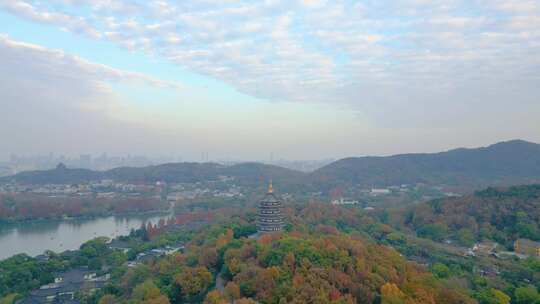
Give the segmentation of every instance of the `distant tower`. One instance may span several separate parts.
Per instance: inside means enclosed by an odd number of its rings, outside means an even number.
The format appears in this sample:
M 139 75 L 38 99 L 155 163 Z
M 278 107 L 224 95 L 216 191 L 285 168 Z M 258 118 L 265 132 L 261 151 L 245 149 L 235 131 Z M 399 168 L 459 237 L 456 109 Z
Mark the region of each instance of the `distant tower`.
M 266 233 L 277 232 L 282 230 L 284 225 L 283 217 L 281 212 L 282 204 L 276 196 L 274 195 L 272 181 L 270 181 L 267 193 L 263 199 L 259 204 L 258 211 L 257 225 L 257 229 L 259 233 Z

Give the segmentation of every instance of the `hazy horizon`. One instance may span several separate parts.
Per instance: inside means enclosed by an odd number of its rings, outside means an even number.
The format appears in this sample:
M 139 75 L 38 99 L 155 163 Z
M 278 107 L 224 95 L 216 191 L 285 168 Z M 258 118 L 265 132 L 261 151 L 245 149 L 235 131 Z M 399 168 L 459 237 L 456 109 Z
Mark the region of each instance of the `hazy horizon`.
M 7 159 L 0 159 L 0 163 L 4 162 L 7 163 L 14 160 L 11 158 L 28 159 L 42 159 L 49 158 L 55 160 L 55 165 L 61 163 L 63 158 L 69 161 L 76 161 L 83 157 L 89 156 L 92 161 L 102 158 L 125 160 L 136 160 L 141 158 L 154 164 L 175 163 L 183 162 L 206 163 L 212 162 L 223 163 L 229 162 L 234 163 L 257 162 L 271 164 L 277 164 L 281 162 L 320 162 L 318 163 L 330 162 L 349 157 L 382 157 L 393 156 L 401 154 L 410 154 L 433 153 L 445 152 L 457 149 L 474 149 L 487 147 L 496 144 L 512 141 L 523 141 L 535 144 L 540 144 L 536 142 L 517 138 L 515 139 L 510 139 L 479 146 L 460 146 L 452 147 L 448 149 L 432 151 L 405 151 L 397 153 L 383 154 L 347 155 L 340 157 L 332 157 L 316 159 L 293 159 L 281 157 L 272 153 L 266 156 L 262 156 L 258 158 L 249 159 L 245 159 L 230 157 L 211 157 L 209 154 L 201 153 L 198 158 L 185 158 L 180 155 L 156 155 L 112 154 L 105 152 L 93 154 L 91 153 L 84 153 L 69 155 L 60 153 L 58 154 L 50 152 L 46 154 L 11 154 Z
M 418 152 L 438 152 L 460 147 L 474 148 L 512 139 L 540 142 L 540 7 L 535 0 L 424 1 L 408 0 L 394 2 L 301 0 L 297 1 L 166 1 L 80 0 L 26 1 L 0 0 L 0 103 L 1 135 L 0 160 L 8 159 L 10 154 L 27 155 L 63 154 L 74 156 L 89 154 L 172 156 L 188 161 L 201 160 L 201 153 L 208 153 L 212 159 L 262 160 L 274 155 L 275 159 L 322 159 L 369 155 L 388 155 Z

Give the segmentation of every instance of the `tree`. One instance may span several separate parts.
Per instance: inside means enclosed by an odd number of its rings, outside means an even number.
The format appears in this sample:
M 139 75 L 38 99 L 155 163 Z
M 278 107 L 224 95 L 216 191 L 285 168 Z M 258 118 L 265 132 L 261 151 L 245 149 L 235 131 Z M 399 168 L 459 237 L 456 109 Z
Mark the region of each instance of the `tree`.
M 447 278 L 450 274 L 450 269 L 445 265 L 441 263 L 437 263 L 433 264 L 431 269 L 434 274 L 439 278 Z
M 160 295 L 159 297 L 147 300 L 142 303 L 145 304 L 170 304 L 170 303 L 169 299 L 165 296 L 164 295 Z
M 226 304 L 229 302 L 224 299 L 222 294 L 217 290 L 212 290 L 214 291 L 209 292 L 206 297 L 203 303 L 206 304 Z
M 295 270 L 295 266 L 296 262 L 295 256 L 293 252 L 290 252 L 286 254 L 283 260 L 283 266 L 286 267 L 292 274 Z
M 96 270 L 100 270 L 102 267 L 102 263 L 100 259 L 96 258 L 93 258 L 88 260 L 88 265 L 89 269 Z
M 381 304 L 404 304 L 406 299 L 406 295 L 400 290 L 396 284 L 392 283 L 385 283 L 381 288 Z
M 113 295 L 107 294 L 108 295 L 104 295 L 99 301 L 98 304 L 114 304 L 118 302 L 115 296 Z
M 218 256 L 217 252 L 215 248 L 204 248 L 199 256 L 198 264 L 199 262 L 199 264 L 208 268 L 212 268 L 215 267 L 218 261 Z
M 186 267 L 182 272 L 175 277 L 175 281 L 181 288 L 183 295 L 190 296 L 197 295 L 205 291 L 209 287 L 212 282 L 212 275 L 206 267 Z
M 107 257 L 107 263 L 112 266 L 120 266 L 127 261 L 127 256 L 124 252 L 118 251 L 114 251 L 108 256 Z
M 122 277 L 119 285 L 121 289 L 124 293 L 128 293 L 139 284 L 145 282 L 150 276 L 150 271 L 147 265 L 141 265 L 140 266 L 133 268 L 128 269 L 126 273 Z
M 235 300 L 239 298 L 240 298 L 240 287 L 235 283 L 231 281 L 230 283 L 229 281 L 225 287 L 225 294 L 228 300 Z
M 511 298 L 503 292 L 499 290 L 495 289 L 492 289 L 492 293 L 494 301 L 495 304 L 509 304 L 510 302 Z
M 169 301 L 167 297 L 161 294 L 161 292 L 157 286 L 150 280 L 148 280 L 143 283 L 138 285 L 133 292 L 133 298 L 137 300 L 141 303 L 148 304 L 169 304 Z
M 240 299 L 236 301 L 235 300 L 235 304 L 257 304 L 257 302 L 249 298 L 244 298 Z
M 89 259 L 104 256 L 107 252 L 108 250 L 107 243 L 109 239 L 105 237 L 99 237 L 85 243 L 80 247 L 81 253 L 84 257 L 89 258 Z
M 235 227 L 233 231 L 234 231 L 234 238 L 237 238 L 246 237 L 252 234 L 257 232 L 257 229 L 255 225 L 242 225 L 244 226 Z
M 448 227 L 446 225 L 442 224 L 429 224 L 420 228 L 417 232 L 420 237 L 426 237 L 436 241 L 441 241 L 446 235 L 448 231 Z
M 475 241 L 475 237 L 473 233 L 469 229 L 463 228 L 458 231 L 457 236 L 459 243 L 462 245 L 469 247 L 473 245 Z
M 497 289 L 489 288 L 491 289 L 485 289 L 480 292 L 476 296 L 480 303 L 481 304 L 509 304 L 511 299 L 510 297 L 501 291 Z
M 530 285 L 529 286 L 516 288 L 514 292 L 514 296 L 516 303 L 521 304 L 535 304 L 540 303 L 540 296 L 538 292 L 534 286 Z
M 10 294 L 0 299 L 0 304 L 11 304 L 15 303 L 15 299 L 20 295 L 17 294 Z

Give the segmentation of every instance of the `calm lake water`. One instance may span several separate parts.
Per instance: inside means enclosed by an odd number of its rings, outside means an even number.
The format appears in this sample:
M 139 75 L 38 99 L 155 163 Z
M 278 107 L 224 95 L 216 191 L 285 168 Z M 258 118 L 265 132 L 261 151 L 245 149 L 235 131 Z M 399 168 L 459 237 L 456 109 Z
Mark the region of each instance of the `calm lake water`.
M 51 250 L 58 252 L 77 249 L 85 242 L 99 236 L 106 236 L 112 238 L 123 235 L 128 235 L 132 229 L 136 229 L 140 228 L 142 223 L 152 222 L 154 224 L 158 222 L 160 218 L 169 218 L 171 214 L 161 214 L 159 215 L 143 215 L 121 216 L 113 216 L 90 219 L 77 219 L 69 220 L 23 223 L 0 227 L 0 260 L 4 259 L 19 253 L 25 253 L 31 256 L 39 255 L 46 250 Z

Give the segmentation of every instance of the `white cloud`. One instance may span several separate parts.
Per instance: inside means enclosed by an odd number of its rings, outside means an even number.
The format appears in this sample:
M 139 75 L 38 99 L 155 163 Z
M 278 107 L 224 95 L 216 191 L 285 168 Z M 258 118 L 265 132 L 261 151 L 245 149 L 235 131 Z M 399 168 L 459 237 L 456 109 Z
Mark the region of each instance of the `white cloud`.
M 33 151 L 50 151 L 64 153 L 76 153 L 87 151 L 96 153 L 100 151 L 140 151 L 153 144 L 163 141 L 161 133 L 145 127 L 143 121 L 135 124 L 114 119 L 118 112 L 126 114 L 126 108 L 122 106 L 122 100 L 111 88 L 111 83 L 115 83 L 135 86 L 166 87 L 175 90 L 183 87 L 178 84 L 160 80 L 143 74 L 120 70 L 100 64 L 90 62 L 81 58 L 67 54 L 60 50 L 49 49 L 36 45 L 12 40 L 4 35 L 0 35 L 0 65 L 4 72 L 0 76 L 0 119 L 2 123 L 0 130 L 1 137 L 10 139 L 3 144 L 1 153 L 15 152 L 22 153 L 29 153 Z M 140 146 L 139 139 L 144 137 L 147 146 Z M 121 143 L 126 146 L 120 147 L 114 143 Z
M 300 3 L 304 6 L 308 7 L 309 8 L 320 8 L 325 6 L 327 2 L 327 0 L 300 0 Z
M 485 0 L 483 5 L 502 11 L 515 14 L 537 14 L 540 10 L 540 3 L 535 0 Z
M 131 50 L 141 50 L 166 59 L 180 66 L 222 81 L 245 93 L 264 99 L 306 102 L 329 102 L 346 104 L 357 109 L 377 109 L 376 103 L 405 104 L 420 113 L 427 107 L 438 109 L 469 101 L 463 97 L 468 92 L 493 90 L 499 92 L 490 102 L 504 104 L 501 96 L 509 96 L 504 84 L 513 81 L 521 83 L 520 91 L 532 93 L 520 97 L 535 96 L 539 83 L 533 71 L 540 70 L 539 4 L 537 0 L 466 0 L 334 1 L 309 0 L 289 1 L 184 1 L 56 0 L 54 5 L 41 1 L 16 1 L 2 0 L 2 5 L 6 10 L 21 17 L 62 27 L 94 37 L 111 41 Z M 89 10 L 95 13 L 86 16 L 80 13 Z
M 62 13 L 45 11 L 40 11 L 30 4 L 24 1 L 16 1 L 2 0 L 0 2 L 0 6 L 10 12 L 38 22 L 52 24 L 59 26 L 75 33 L 79 33 L 87 35 L 93 38 L 100 38 L 101 34 L 95 28 L 88 24 L 84 17 L 77 17 Z
M 480 17 L 446 16 L 438 16 L 440 17 L 435 17 L 430 20 L 431 24 L 438 26 L 446 27 L 463 29 L 470 28 L 477 28 L 487 23 L 486 22 L 485 18 Z
M 110 81 L 139 84 L 144 84 L 152 86 L 165 88 L 184 89 L 183 85 L 176 82 L 166 81 L 140 73 L 121 70 L 117 69 L 101 64 L 91 62 L 76 56 L 70 55 L 61 50 L 49 49 L 36 45 L 13 40 L 4 35 L 0 35 L 0 47 L 5 51 L 9 51 L 12 57 L 18 57 L 17 53 L 21 53 L 27 58 L 32 58 L 36 63 L 45 65 L 48 62 L 57 62 L 56 67 L 50 72 L 60 78 L 63 75 L 83 78 L 86 77 L 90 80 L 98 82 Z M 59 65 L 66 69 L 58 69 Z
M 0 137 L 6 138 L 0 150 L 0 158 L 11 152 L 19 154 L 48 153 L 75 155 L 80 153 L 143 154 L 180 155 L 188 160 L 198 159 L 199 151 L 211 151 L 211 156 L 232 156 L 256 160 L 270 149 L 278 149 L 285 144 L 293 151 L 301 151 L 304 147 L 317 145 L 323 137 L 335 141 L 331 136 L 323 133 L 336 122 L 351 124 L 350 113 L 344 113 L 342 117 L 330 120 L 320 114 L 328 112 L 329 106 L 317 111 L 310 107 L 305 108 L 296 103 L 289 103 L 285 106 L 269 103 L 261 104 L 262 108 L 253 105 L 235 106 L 220 102 L 212 103 L 196 92 L 176 89 L 178 85 L 140 74 L 116 69 L 88 61 L 61 51 L 12 40 L 6 36 L 0 36 L 0 66 L 5 73 L 0 73 Z M 110 83 L 135 84 L 126 88 L 136 89 L 149 86 L 170 87 L 174 93 L 173 102 L 168 103 L 153 95 L 151 102 L 130 99 L 135 95 L 111 89 Z M 268 131 L 268 127 L 279 141 L 269 143 L 263 135 Z M 214 73 L 227 73 L 228 66 L 214 67 Z M 323 134 L 314 138 L 309 138 L 312 133 Z M 301 119 L 307 114 L 311 119 Z M 297 152 L 294 157 L 299 157 L 302 152 Z

